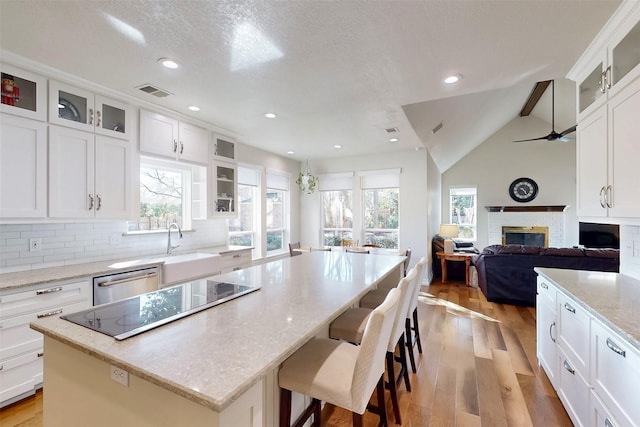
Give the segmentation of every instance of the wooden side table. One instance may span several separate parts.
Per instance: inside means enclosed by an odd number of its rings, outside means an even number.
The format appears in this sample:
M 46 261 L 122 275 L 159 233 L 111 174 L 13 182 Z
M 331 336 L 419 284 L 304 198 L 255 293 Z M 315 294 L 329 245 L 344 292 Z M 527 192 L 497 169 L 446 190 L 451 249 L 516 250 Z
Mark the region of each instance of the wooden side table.
M 436 253 L 437 257 L 441 260 L 441 269 L 442 283 L 445 283 L 447 280 L 447 270 L 446 261 L 464 261 L 465 263 L 466 283 L 468 287 L 470 283 L 469 273 L 471 261 L 476 254 L 472 253 L 460 252 L 456 252 L 448 254 L 441 251 Z

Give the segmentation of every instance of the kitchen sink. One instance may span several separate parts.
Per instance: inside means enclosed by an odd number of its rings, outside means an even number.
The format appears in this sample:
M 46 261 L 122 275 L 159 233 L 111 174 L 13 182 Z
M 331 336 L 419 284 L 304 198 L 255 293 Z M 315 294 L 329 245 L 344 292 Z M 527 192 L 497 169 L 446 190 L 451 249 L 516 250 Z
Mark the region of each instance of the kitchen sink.
M 118 269 L 141 266 L 142 265 L 156 263 L 160 264 L 162 280 L 162 286 L 184 282 L 198 278 L 217 274 L 221 271 L 218 260 L 219 256 L 218 254 L 196 252 L 192 253 L 153 258 L 149 258 L 120 262 L 112 264 L 108 267 Z

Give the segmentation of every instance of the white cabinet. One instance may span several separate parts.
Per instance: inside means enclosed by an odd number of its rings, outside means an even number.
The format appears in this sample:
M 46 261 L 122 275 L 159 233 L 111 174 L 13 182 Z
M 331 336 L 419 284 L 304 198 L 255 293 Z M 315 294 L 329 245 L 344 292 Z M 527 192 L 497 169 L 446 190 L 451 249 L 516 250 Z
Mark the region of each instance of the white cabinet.
M 640 407 L 638 397 L 638 386 L 640 382 L 640 353 L 622 338 L 600 322 L 594 319 L 592 323 L 592 336 L 591 357 L 592 361 L 591 370 L 591 378 L 595 394 L 601 399 L 609 414 L 620 422 L 615 426 L 640 426 Z
M 144 110 L 140 110 L 140 152 L 161 155 L 167 157 L 199 163 L 207 164 L 209 156 L 209 133 L 206 129 L 176 120 L 157 113 Z
M 572 368 L 579 372 L 582 377 L 588 378 L 589 372 L 590 315 L 577 303 L 573 299 L 560 291 L 557 296 L 558 303 L 557 308 L 558 330 L 558 336 L 557 343 L 568 359 Z
M 589 412 L 590 388 L 588 382 L 565 353 L 559 348 L 558 353 L 559 370 L 558 373 L 556 390 L 558 395 L 574 425 L 586 427 L 590 425 L 589 418 Z
M 0 70 L 2 82 L 2 101 L 0 104 L 0 112 L 10 114 L 41 121 L 45 121 L 47 108 L 46 103 L 46 78 L 42 76 L 29 72 L 5 63 L 0 63 Z
M 46 159 L 47 153 L 46 123 L 0 113 L 0 218 L 46 218 L 47 186 L 46 188 L 47 171 Z
M 214 142 L 213 151 L 212 155 L 222 160 L 235 160 L 236 157 L 235 152 L 235 143 L 230 141 L 229 140 L 215 134 L 214 138 Z
M 537 353 L 538 361 L 545 371 L 552 385 L 556 386 L 557 382 L 558 363 L 557 350 L 557 337 L 558 331 L 556 317 L 556 298 L 557 290 L 555 286 L 548 281 L 538 276 L 537 283 L 536 315 L 537 331 Z
M 618 9 L 605 28 L 601 32 L 569 73 L 569 77 L 577 82 L 577 105 L 579 121 L 594 111 L 609 99 L 617 94 L 640 75 L 640 52 L 637 48 L 640 43 L 640 8 L 637 2 L 627 2 Z
M 209 193 L 210 207 L 209 205 L 210 216 L 217 217 L 237 217 L 237 202 L 238 197 L 237 188 L 237 165 L 234 163 L 213 160 L 210 167 L 211 184 Z
M 640 131 L 640 122 L 637 118 L 640 107 L 640 77 L 609 100 L 607 104 L 603 105 L 579 123 L 577 130 L 577 171 L 578 183 L 577 187 L 578 215 L 585 216 L 602 217 L 606 216 L 620 218 L 635 217 L 640 209 L 640 201 L 636 194 L 635 174 L 637 167 L 636 161 L 638 153 L 637 135 Z
M 89 91 L 54 81 L 50 81 L 49 92 L 49 122 L 54 124 L 97 133 L 103 135 L 126 139 L 130 139 L 130 107 L 126 104 L 116 100 L 107 98 Z
M 220 268 L 221 273 L 225 273 L 239 270 L 245 268 L 250 267 L 252 263 L 251 249 L 244 250 L 240 250 L 236 251 L 228 252 L 221 254 L 219 258 Z
M 132 159 L 133 155 L 129 141 L 117 139 L 64 127 L 50 126 L 49 141 L 49 216 L 55 218 L 87 218 L 128 219 L 132 211 Z
M 637 119 L 637 113 L 640 109 L 640 51 L 637 47 L 640 43 L 640 2 L 624 2 L 600 34 L 568 74 L 569 78 L 577 82 L 577 214 L 583 217 L 604 217 L 623 218 L 636 217 L 640 207 L 640 202 L 635 194 L 634 175 L 638 150 L 634 139 L 640 131 L 640 123 Z
M 69 282 L 56 283 L 24 290 L 3 291 L 0 295 L 0 340 L 1 344 L 0 353 L 0 407 L 11 403 L 39 388 L 43 378 L 42 372 L 43 336 L 29 327 L 29 323 L 41 318 L 65 314 L 91 307 L 92 303 L 92 292 L 90 278 Z

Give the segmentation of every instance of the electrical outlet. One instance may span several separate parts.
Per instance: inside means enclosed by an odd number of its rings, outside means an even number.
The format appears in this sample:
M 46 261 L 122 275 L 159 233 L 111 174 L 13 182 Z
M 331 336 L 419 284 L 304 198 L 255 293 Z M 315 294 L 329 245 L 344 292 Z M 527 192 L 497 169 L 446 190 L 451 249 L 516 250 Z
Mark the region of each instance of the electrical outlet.
M 111 365 L 111 371 L 110 375 L 112 380 L 126 387 L 128 387 L 129 383 L 129 377 L 128 372 L 115 366 Z
M 30 238 L 29 241 L 29 251 L 31 252 L 40 251 L 41 249 L 42 242 L 41 238 Z

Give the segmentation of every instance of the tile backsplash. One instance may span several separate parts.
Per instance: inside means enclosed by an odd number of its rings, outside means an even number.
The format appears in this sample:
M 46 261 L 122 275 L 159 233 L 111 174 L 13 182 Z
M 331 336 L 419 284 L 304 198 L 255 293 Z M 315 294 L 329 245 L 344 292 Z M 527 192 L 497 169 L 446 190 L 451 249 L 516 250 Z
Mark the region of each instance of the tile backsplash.
M 640 280 L 640 226 L 622 225 L 620 227 L 620 250 L 620 273 L 633 277 Z
M 155 255 L 161 256 L 166 253 L 167 243 L 167 232 L 142 235 L 125 235 L 127 228 L 126 221 L 112 222 L 62 223 L 32 224 L 0 224 L 0 273 L 4 273 L 90 262 Z M 177 238 L 177 232 L 173 230 L 172 245 L 180 244 L 173 253 L 190 251 L 205 247 L 225 245 L 228 240 L 228 236 L 226 220 L 213 220 L 199 221 L 193 220 L 193 231 L 184 232 L 182 240 Z M 40 239 L 41 243 L 40 250 L 30 251 L 30 239 Z

